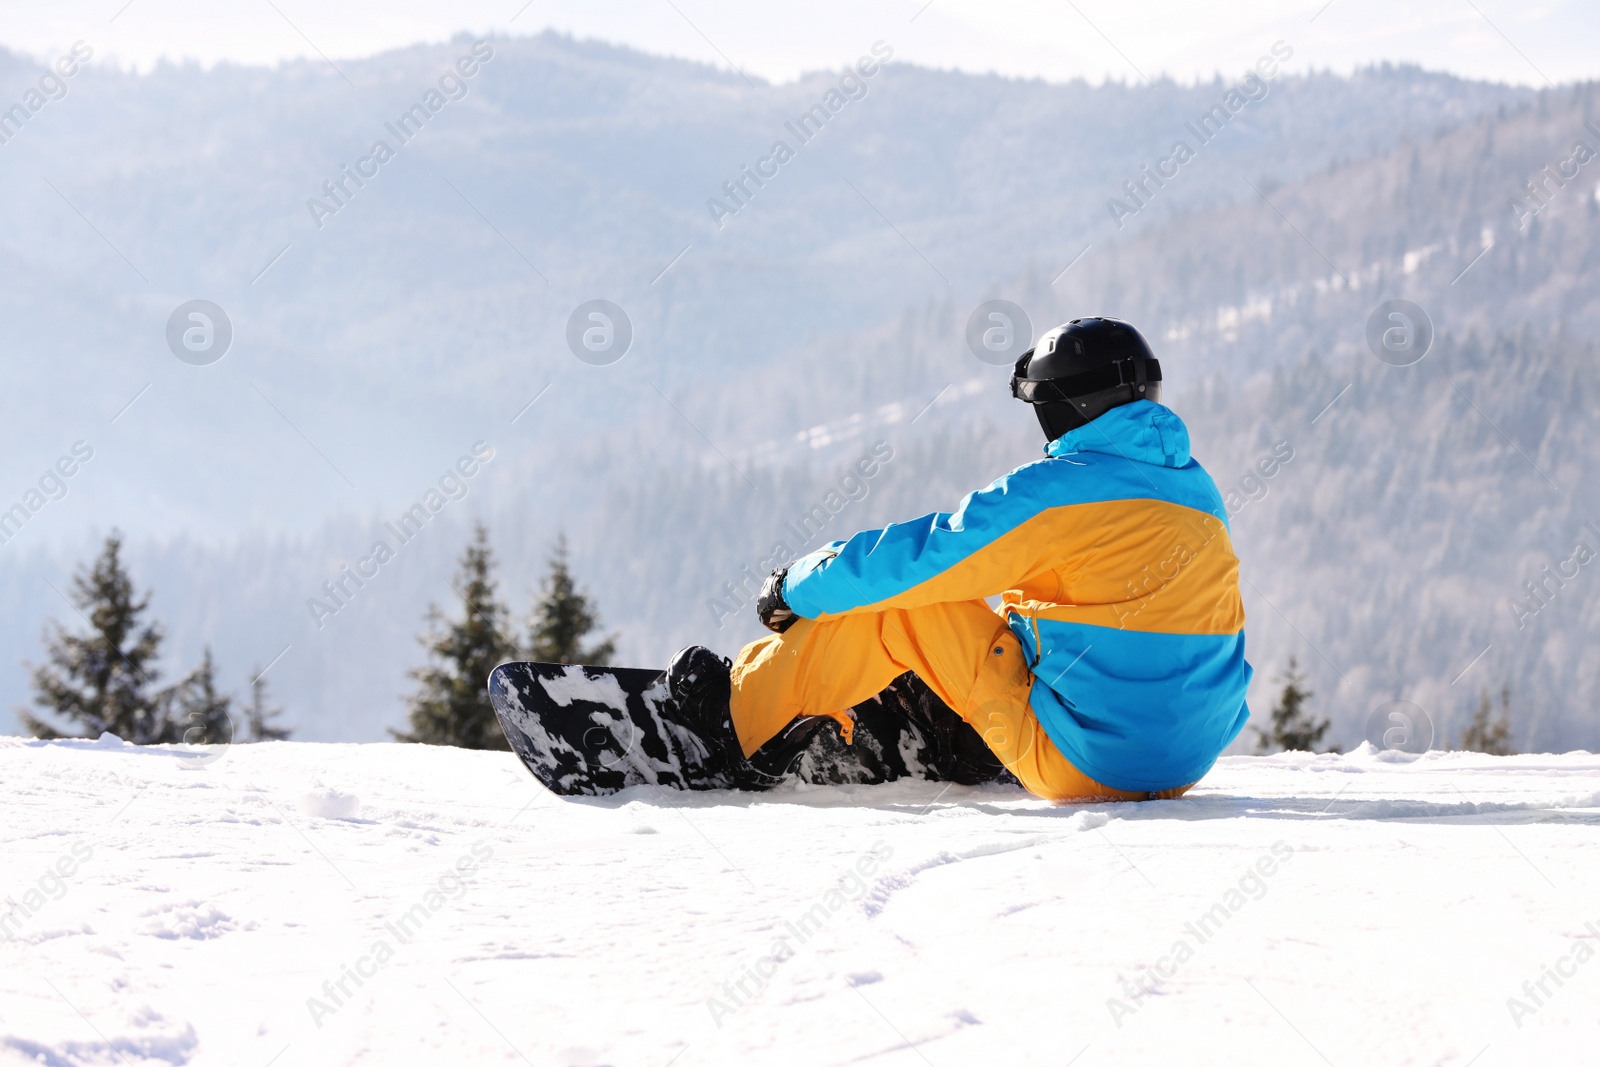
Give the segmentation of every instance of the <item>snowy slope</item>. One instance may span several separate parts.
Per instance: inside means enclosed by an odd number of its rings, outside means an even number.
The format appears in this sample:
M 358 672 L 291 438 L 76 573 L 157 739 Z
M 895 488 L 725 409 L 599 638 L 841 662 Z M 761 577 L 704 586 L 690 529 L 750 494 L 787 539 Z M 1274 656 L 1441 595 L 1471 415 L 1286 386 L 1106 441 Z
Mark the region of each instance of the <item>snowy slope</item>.
M 1503 758 L 1437 753 L 1407 764 L 1372 755 L 1225 759 L 1188 800 L 1133 806 L 1052 807 L 1011 791 L 907 785 L 730 796 L 635 795 L 576 803 L 545 795 L 508 755 L 396 745 L 273 744 L 234 748 L 206 767 L 186 766 L 181 750 L 9 740 L 0 743 L 5 842 L 0 892 L 11 898 L 0 962 L 0 1063 L 97 1064 L 844 1064 L 1461 1064 L 1592 1063 L 1600 1044 L 1600 903 L 1600 757 L 1583 753 Z

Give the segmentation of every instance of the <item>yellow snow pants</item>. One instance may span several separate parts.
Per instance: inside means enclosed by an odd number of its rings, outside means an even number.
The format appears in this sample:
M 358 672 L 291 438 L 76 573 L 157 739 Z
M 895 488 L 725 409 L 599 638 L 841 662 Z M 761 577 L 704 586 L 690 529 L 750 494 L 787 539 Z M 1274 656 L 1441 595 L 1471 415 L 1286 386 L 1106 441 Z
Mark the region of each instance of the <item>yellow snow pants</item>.
M 1019 642 L 1002 617 L 980 600 L 844 615 L 821 620 L 800 619 L 783 634 L 775 634 L 746 645 L 732 667 L 731 718 L 744 753 L 749 756 L 800 715 L 828 715 L 838 719 L 849 742 L 853 725 L 847 709 L 882 692 L 897 676 L 911 670 L 980 734 L 987 745 L 1029 791 L 1050 801 L 1166 799 L 1182 795 L 1188 786 L 1156 794 L 1119 790 L 1094 781 L 1074 767 L 1043 732 L 1028 700 L 1033 680 Z

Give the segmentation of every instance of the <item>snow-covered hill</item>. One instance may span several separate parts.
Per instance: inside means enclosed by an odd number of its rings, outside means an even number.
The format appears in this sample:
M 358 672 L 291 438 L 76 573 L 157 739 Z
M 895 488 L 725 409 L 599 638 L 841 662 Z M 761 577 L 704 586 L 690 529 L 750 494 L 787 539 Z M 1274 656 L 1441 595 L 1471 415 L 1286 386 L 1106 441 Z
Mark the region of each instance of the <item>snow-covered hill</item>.
M 509 755 L 398 745 L 275 744 L 237 747 L 200 766 L 181 749 L 0 740 L 0 778 L 6 785 L 0 997 L 0 1063 L 97 1064 L 800 1064 L 1470 1064 L 1586 1063 L 1600 1044 L 1600 906 L 1600 758 L 1586 753 L 1502 758 L 1434 753 L 1408 764 L 1374 754 L 1227 758 L 1185 801 L 1055 808 L 1012 791 L 919 783 L 854 789 L 787 789 L 761 796 L 633 794 L 573 803 L 542 793 Z

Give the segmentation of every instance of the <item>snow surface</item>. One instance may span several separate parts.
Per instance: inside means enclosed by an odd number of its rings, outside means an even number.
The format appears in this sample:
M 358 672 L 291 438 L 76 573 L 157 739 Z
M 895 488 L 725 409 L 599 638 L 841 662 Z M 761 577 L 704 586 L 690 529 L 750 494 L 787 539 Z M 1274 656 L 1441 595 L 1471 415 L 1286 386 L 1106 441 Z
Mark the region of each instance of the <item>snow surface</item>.
M 0 1064 L 674 1064 L 1326 1064 L 1571 1064 L 1600 1062 L 1600 758 L 1586 753 L 1502 758 L 1437 752 L 1407 764 L 1376 754 L 1226 758 L 1189 798 L 1169 803 L 1053 807 L 1014 791 L 917 783 L 736 795 L 630 794 L 575 802 L 545 794 L 509 755 L 413 746 L 282 743 L 235 747 L 210 763 L 105 739 L 98 743 L 0 740 L 5 842 L 0 892 L 10 898 L 0 958 Z

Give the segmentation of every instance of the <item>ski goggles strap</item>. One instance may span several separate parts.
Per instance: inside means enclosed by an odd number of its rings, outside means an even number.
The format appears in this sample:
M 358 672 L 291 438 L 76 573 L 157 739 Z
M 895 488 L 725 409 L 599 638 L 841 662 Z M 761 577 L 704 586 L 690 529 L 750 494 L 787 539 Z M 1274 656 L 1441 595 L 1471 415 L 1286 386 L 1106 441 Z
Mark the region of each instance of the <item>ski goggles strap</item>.
M 1077 397 L 1124 385 L 1142 385 L 1163 380 L 1159 361 L 1152 357 L 1126 359 L 1092 370 L 1057 378 L 1035 380 L 1020 377 L 1025 370 L 1025 360 L 1020 360 L 1011 381 L 1011 392 L 1014 397 L 1030 404 L 1068 402 Z

